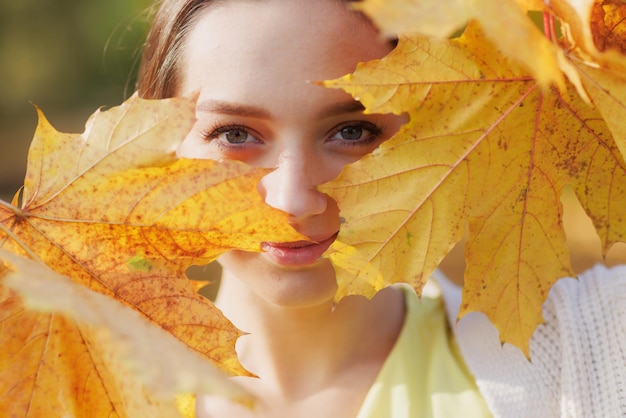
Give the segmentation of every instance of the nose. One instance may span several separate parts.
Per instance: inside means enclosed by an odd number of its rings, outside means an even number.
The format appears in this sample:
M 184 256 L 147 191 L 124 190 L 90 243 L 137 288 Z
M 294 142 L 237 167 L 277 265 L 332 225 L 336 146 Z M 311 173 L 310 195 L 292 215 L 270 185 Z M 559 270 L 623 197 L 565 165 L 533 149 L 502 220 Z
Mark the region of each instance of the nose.
M 300 151 L 285 151 L 280 154 L 276 169 L 263 177 L 259 186 L 261 194 L 267 204 L 290 215 L 290 222 L 297 223 L 305 218 L 324 213 L 329 205 L 328 201 L 329 197 L 317 190 L 317 186 L 335 177 L 337 173 L 331 173 L 325 168 L 320 159 L 313 154 Z

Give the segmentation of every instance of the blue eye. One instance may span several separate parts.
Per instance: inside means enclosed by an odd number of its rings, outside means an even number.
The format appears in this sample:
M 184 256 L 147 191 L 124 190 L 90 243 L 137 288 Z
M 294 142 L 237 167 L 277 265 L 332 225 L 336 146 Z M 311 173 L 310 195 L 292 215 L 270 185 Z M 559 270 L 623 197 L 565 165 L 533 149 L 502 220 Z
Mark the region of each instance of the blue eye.
M 239 129 L 231 129 L 219 135 L 224 135 L 225 140 L 232 144 L 238 144 L 245 143 L 247 140 L 249 135 L 246 131 Z
M 217 126 L 205 131 L 201 132 L 201 134 L 205 141 L 210 142 L 214 141 L 223 146 L 229 146 L 231 145 L 236 146 L 254 142 L 258 143 L 262 142 L 254 136 L 255 135 L 250 133 L 249 129 L 245 127 L 236 125 L 227 125 L 225 126 Z
M 347 126 L 349 127 L 342 128 L 338 133 L 341 137 L 341 139 L 348 140 L 360 140 L 363 134 L 363 128 L 359 126 Z
M 368 144 L 377 140 L 382 133 L 382 129 L 372 123 L 360 121 L 361 122 L 350 122 L 342 125 L 335 129 L 334 133 L 328 138 L 332 141 L 336 141 L 345 142 L 346 144 L 353 145 Z

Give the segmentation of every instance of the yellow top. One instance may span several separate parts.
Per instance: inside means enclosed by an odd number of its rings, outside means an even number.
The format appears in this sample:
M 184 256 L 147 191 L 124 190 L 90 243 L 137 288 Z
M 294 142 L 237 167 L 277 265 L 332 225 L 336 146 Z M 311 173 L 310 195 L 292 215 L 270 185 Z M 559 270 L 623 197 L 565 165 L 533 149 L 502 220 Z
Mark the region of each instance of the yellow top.
M 487 407 L 460 355 L 448 323 L 440 293 L 430 296 L 423 295 L 420 301 L 412 288 L 405 284 L 396 284 L 405 293 L 406 307 L 406 318 L 399 337 L 372 386 L 369 390 L 357 418 L 458 418 L 486 418 L 492 416 Z M 185 418 L 195 418 L 195 396 L 182 396 L 177 399 L 181 415 Z
M 423 295 L 420 301 L 412 288 L 405 284 L 393 285 L 404 290 L 407 309 L 405 323 L 395 345 L 365 399 L 357 418 L 407 418 L 411 417 L 446 418 L 452 417 L 477 418 L 492 417 L 485 402 L 459 353 L 447 320 L 441 294 L 430 296 Z

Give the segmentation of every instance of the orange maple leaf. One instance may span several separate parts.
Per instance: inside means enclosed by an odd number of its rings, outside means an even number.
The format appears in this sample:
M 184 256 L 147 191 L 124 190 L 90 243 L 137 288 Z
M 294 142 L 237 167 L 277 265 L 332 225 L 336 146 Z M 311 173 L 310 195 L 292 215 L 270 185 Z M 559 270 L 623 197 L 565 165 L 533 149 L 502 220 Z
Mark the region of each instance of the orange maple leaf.
M 286 225 L 286 215 L 266 206 L 256 190 L 256 184 L 266 172 L 240 163 L 176 159 L 175 150 L 195 121 L 195 100 L 182 98 L 154 101 L 141 100 L 135 96 L 122 105 L 104 112 L 98 111 L 89 119 L 84 134 L 63 134 L 55 131 L 42 115 L 31 147 L 23 193 L 11 204 L 0 202 L 0 248 L 37 260 L 77 283 L 129 305 L 229 373 L 246 374 L 237 359 L 233 344 L 240 333 L 207 299 L 197 294 L 184 273 L 189 264 L 206 264 L 232 247 L 258 252 L 262 241 L 289 241 L 303 238 Z M 14 400 L 6 408 L 33 416 L 52 410 L 82 416 L 125 415 L 120 392 L 109 384 L 106 367 L 92 355 L 90 344 L 75 321 L 56 315 L 33 312 L 26 309 L 14 293 L 0 286 L 0 347 L 0 398 Z
M 68 333 L 63 345 L 48 348 L 59 352 L 57 361 L 43 365 L 49 370 L 38 375 L 37 383 L 39 390 L 51 397 L 63 399 L 63 407 L 54 401 L 44 405 L 32 404 L 27 393 L 12 397 L 12 407 L 1 409 L 8 414 L 15 411 L 18 415 L 49 416 L 63 416 L 82 412 L 71 408 L 73 398 L 83 406 L 83 411 L 88 410 L 87 416 L 110 416 L 111 411 L 120 416 L 155 418 L 170 418 L 181 415 L 177 403 L 191 394 L 202 393 L 225 396 L 246 404 L 254 402 L 253 398 L 224 373 L 173 336 L 144 318 L 137 312 L 108 296 L 97 293 L 54 272 L 38 262 L 4 252 L 2 257 L 16 267 L 17 272 L 8 272 L 8 277 L 3 277 L 3 284 L 18 292 L 29 310 L 51 313 L 51 322 L 66 324 L 70 329 L 76 327 L 76 332 Z M 106 383 L 106 392 L 99 391 L 97 385 L 83 385 L 84 380 L 98 380 L 94 374 Z M 62 391 L 69 386 L 58 384 L 68 379 L 74 383 L 73 392 Z M 39 359 L 21 359 L 27 362 Z

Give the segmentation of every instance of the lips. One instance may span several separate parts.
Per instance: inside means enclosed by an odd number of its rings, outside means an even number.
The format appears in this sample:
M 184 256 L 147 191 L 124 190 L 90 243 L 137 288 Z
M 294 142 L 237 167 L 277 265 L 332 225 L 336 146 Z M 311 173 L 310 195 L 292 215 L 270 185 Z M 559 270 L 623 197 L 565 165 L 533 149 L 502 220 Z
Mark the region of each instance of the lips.
M 310 265 L 314 263 L 320 259 L 323 253 L 327 250 L 337 237 L 337 233 L 328 238 L 320 242 L 300 241 L 284 243 L 262 243 L 261 247 L 265 254 L 270 260 L 279 265 L 295 267 L 302 267 Z

